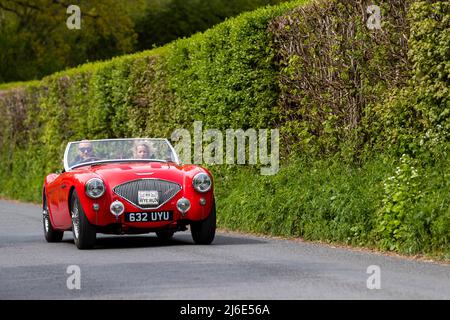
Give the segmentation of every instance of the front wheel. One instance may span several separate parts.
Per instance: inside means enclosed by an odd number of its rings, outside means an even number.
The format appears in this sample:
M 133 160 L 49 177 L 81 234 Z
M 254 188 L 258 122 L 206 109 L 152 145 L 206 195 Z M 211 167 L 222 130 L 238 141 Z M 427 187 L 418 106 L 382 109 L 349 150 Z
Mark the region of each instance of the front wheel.
M 207 245 L 212 243 L 214 239 L 215 235 L 216 227 L 216 214 L 215 201 L 212 208 L 211 212 L 207 219 L 200 221 L 192 222 L 190 226 L 191 232 L 192 237 L 195 243 L 198 244 Z
M 55 242 L 59 242 L 62 240 L 64 232 L 62 231 L 55 230 L 52 225 L 49 214 L 50 214 L 46 197 L 44 197 L 43 210 L 43 219 L 44 235 L 47 242 L 51 243 Z
M 87 218 L 81 205 L 78 197 L 76 191 L 74 191 L 71 198 L 71 205 L 72 227 L 73 235 L 75 244 L 78 249 L 88 249 L 93 248 L 96 240 L 96 231 L 94 226 L 90 224 Z

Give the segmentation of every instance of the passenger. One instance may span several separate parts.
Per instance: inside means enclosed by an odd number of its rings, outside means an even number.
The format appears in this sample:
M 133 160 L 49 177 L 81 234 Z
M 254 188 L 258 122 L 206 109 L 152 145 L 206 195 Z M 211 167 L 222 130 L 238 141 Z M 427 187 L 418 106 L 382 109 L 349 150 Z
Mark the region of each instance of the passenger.
M 148 144 L 142 142 L 135 145 L 134 151 L 133 151 L 135 160 L 136 159 L 154 159 L 154 155 L 153 150 Z

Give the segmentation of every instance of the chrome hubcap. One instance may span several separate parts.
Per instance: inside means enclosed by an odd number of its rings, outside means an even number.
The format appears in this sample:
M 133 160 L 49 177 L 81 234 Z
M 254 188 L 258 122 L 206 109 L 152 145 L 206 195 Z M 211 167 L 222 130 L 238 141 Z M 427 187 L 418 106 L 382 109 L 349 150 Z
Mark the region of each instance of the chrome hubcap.
M 75 238 L 78 239 L 79 235 L 79 213 L 78 206 L 75 202 L 73 209 L 72 210 L 72 217 L 73 233 Z
M 49 221 L 48 210 L 46 207 L 43 211 L 43 218 L 45 231 L 48 233 L 49 231 Z

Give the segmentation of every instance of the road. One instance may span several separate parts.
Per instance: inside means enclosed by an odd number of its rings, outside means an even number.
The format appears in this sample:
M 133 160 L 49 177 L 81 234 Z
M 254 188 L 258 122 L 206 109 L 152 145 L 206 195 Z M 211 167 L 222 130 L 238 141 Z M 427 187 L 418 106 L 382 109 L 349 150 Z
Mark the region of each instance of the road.
M 139 236 L 119 236 L 99 235 L 96 249 L 81 252 L 74 246 L 71 232 L 66 232 L 61 243 L 46 243 L 43 237 L 40 206 L 0 200 L 0 299 L 221 299 L 409 299 L 450 299 L 450 265 L 432 263 L 305 242 L 273 239 L 230 233 L 219 232 L 213 244 L 209 246 L 194 245 L 189 232 L 175 234 L 174 239 L 166 243 L 159 241 L 154 234 Z M 375 275 L 367 274 L 367 268 L 372 265 L 379 266 L 380 289 L 367 289 L 367 279 Z M 67 280 L 73 280 L 74 274 L 66 272 L 70 265 L 78 266 L 80 274 L 80 289 L 68 289 Z

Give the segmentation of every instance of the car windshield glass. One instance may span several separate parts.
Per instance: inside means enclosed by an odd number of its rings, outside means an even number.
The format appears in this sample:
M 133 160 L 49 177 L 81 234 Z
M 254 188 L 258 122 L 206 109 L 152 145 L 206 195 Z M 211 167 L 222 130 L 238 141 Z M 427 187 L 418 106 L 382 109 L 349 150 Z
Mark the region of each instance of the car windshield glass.
M 168 161 L 177 162 L 178 160 L 170 143 L 165 139 L 111 139 L 107 140 L 86 140 L 75 142 L 70 142 L 66 150 L 64 162 L 66 170 L 86 164 L 91 163 L 97 163 L 123 161 Z

